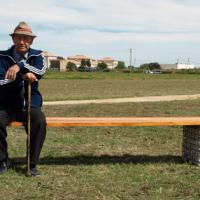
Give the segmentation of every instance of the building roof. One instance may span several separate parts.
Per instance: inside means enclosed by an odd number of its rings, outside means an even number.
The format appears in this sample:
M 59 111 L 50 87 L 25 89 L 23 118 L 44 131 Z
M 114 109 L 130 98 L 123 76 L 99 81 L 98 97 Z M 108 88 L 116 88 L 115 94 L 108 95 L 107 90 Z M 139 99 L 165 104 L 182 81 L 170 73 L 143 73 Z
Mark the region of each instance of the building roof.
M 48 52 L 49 51 L 43 51 L 44 56 L 47 57 L 58 57 L 54 55 L 53 54 Z
M 100 60 L 107 61 L 114 61 L 114 59 L 110 57 L 105 57 L 102 59 Z
M 73 60 L 80 59 L 78 60 L 84 59 L 88 59 L 90 58 L 84 55 L 76 55 L 74 56 L 70 56 L 66 58 L 69 59 L 75 59 Z
M 176 69 L 177 68 L 177 64 L 160 64 L 161 68 L 164 69 Z

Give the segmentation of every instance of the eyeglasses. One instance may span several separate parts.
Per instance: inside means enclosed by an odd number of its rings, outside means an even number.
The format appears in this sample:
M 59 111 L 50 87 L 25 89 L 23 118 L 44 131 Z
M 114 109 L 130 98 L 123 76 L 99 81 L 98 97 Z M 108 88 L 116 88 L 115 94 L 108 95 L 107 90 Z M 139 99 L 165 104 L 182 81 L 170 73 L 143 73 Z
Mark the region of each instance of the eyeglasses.
M 17 41 L 22 41 L 23 40 L 25 42 L 32 42 L 33 38 L 31 36 L 23 35 L 13 35 L 13 39 Z

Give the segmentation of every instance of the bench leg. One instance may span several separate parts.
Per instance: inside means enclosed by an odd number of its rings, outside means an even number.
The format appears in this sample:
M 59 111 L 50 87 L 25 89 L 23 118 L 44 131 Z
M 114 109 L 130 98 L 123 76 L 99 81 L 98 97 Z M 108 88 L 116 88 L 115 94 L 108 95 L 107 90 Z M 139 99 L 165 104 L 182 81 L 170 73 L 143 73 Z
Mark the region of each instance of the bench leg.
M 183 126 L 183 143 L 182 152 L 182 156 L 185 162 L 187 162 L 200 166 L 200 126 Z

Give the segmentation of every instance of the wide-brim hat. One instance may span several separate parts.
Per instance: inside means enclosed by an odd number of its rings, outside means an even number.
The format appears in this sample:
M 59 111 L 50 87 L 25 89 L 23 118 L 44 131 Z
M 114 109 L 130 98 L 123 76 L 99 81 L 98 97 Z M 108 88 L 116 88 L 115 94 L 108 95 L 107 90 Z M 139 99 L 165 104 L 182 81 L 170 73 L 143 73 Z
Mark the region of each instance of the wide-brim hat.
M 10 34 L 10 36 L 17 35 L 26 35 L 30 36 L 34 38 L 37 37 L 32 31 L 31 27 L 25 22 L 23 21 L 19 23 L 14 30 L 14 32 Z

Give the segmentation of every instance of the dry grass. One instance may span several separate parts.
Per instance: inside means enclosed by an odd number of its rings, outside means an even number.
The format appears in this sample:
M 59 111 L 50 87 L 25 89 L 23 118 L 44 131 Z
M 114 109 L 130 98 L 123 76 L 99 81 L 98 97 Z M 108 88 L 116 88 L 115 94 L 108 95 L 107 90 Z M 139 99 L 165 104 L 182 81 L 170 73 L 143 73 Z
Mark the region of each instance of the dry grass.
M 200 93 L 199 87 L 200 83 L 199 75 L 176 74 L 172 75 L 160 74 L 149 75 L 145 74 L 136 74 L 114 73 L 81 73 L 86 78 L 82 79 L 80 78 L 81 74 L 79 73 L 61 73 L 61 75 L 55 75 L 57 78 L 53 79 L 53 75 L 51 74 L 50 78 L 43 79 L 41 82 L 40 87 L 44 97 L 44 100 L 57 100 L 80 99 L 94 99 L 115 98 L 124 97 L 145 96 L 164 95 L 191 94 L 195 94 Z

